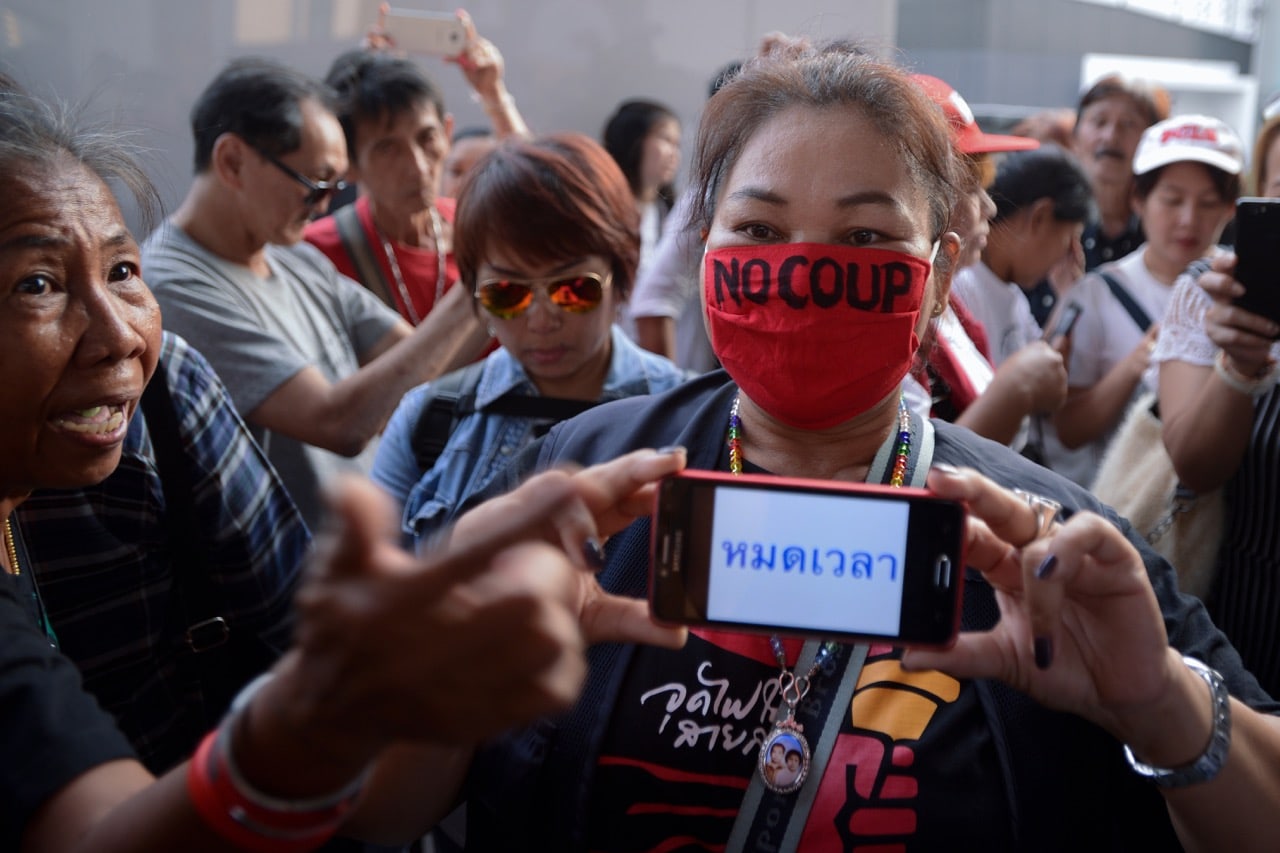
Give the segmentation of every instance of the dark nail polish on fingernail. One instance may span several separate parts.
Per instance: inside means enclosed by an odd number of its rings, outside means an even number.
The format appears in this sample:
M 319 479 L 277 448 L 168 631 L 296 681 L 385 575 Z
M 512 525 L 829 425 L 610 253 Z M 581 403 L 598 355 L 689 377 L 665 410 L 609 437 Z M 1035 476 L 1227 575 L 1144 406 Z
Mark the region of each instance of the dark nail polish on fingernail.
M 1036 637 L 1034 640 L 1034 657 L 1036 667 L 1041 670 L 1045 670 L 1049 668 L 1053 659 L 1053 644 L 1051 638 L 1047 637 Z
M 663 454 L 670 454 L 682 452 L 686 452 L 686 448 L 681 445 L 668 445 L 657 449 L 656 453 Z
M 1048 554 L 1034 572 L 1037 579 L 1044 580 L 1051 576 L 1056 568 L 1058 559 L 1055 554 Z
M 583 542 L 582 549 L 582 554 L 588 566 L 595 570 L 601 570 L 605 565 L 605 558 L 599 542 L 593 538 L 589 538 Z

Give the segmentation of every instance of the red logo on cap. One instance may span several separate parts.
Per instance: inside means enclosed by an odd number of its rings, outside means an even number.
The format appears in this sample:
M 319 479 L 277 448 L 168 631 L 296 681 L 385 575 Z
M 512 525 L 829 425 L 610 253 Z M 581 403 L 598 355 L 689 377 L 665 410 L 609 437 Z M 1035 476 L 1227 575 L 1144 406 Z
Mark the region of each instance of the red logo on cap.
M 1196 140 L 1214 143 L 1218 141 L 1216 131 L 1212 128 L 1194 124 L 1186 124 L 1175 128 L 1171 128 L 1163 132 L 1160 140 L 1162 144 L 1174 139 L 1183 140 Z

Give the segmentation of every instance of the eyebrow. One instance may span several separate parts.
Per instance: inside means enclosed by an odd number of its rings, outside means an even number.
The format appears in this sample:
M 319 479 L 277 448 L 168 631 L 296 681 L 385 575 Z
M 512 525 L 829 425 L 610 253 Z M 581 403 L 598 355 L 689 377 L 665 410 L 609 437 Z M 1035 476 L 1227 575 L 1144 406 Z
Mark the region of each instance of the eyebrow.
M 899 205 L 898 200 L 891 195 L 881 190 L 866 190 L 838 198 L 835 203 L 837 208 L 848 208 L 866 205 L 879 205 L 897 208 Z M 765 188 L 747 186 L 729 194 L 725 201 L 744 199 L 755 200 L 778 206 L 785 206 L 790 203 L 787 199 Z
M 70 245 L 73 241 L 63 235 L 39 234 L 29 234 L 15 237 L 0 243 L 0 251 L 16 249 L 34 249 L 55 248 Z M 118 248 L 135 244 L 133 238 L 128 229 L 122 229 L 111 233 L 99 241 L 99 246 L 105 248 Z
M 495 274 L 505 276 L 519 278 L 535 278 L 540 279 L 546 276 L 526 276 L 523 271 L 504 267 L 490 263 L 490 268 Z M 556 275 L 583 264 L 588 260 L 585 256 L 565 263 L 553 268 L 547 272 L 547 275 Z

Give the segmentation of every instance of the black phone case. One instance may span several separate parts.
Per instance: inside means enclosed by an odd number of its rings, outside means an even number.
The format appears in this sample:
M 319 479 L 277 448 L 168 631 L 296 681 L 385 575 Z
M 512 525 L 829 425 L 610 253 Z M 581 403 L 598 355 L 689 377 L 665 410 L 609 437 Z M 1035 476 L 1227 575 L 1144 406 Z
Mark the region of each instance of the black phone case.
M 1246 288 L 1246 292 L 1234 300 L 1234 305 L 1280 323 L 1280 199 L 1244 198 L 1237 203 L 1235 252 L 1237 256 L 1235 278 Z

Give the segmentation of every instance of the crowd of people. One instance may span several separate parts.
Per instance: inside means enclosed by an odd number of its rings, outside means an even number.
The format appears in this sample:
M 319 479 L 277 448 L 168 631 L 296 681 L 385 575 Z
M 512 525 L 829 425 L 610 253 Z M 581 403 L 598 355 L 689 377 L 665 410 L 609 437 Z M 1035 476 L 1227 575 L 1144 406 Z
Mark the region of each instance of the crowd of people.
M 126 140 L 0 76 L 0 395 L 8 405 L 0 469 L 0 847 L 17 850 L 396 850 L 460 844 L 474 850 L 1271 849 L 1280 827 L 1280 544 L 1274 526 L 1280 323 L 1236 306 L 1235 254 L 1221 242 L 1241 194 L 1280 198 L 1280 115 L 1267 119 L 1252 151 L 1220 118 L 1175 113 L 1158 87 L 1110 75 L 1024 134 L 987 134 L 950 84 L 843 42 L 769 34 L 754 57 L 717 70 L 698 128 L 686 189 L 676 193 L 682 126 L 671 108 L 641 97 L 618 104 L 599 135 L 530 129 L 507 89 L 502 55 L 460 10 L 466 45 L 454 59 L 492 126 L 458 131 L 434 81 L 377 26 L 320 81 L 272 58 L 238 57 L 216 74 L 191 107 L 194 178 L 180 205 L 161 221 L 157 194 Z M 649 615 L 650 513 L 660 481 L 685 469 L 922 488 L 967 507 L 965 586 L 954 644 L 929 649 L 657 624 Z M 1192 596 L 1140 532 L 1090 492 L 1102 456 L 1129 409 L 1156 397 L 1169 459 L 1186 489 L 1223 492 L 1227 518 L 1207 591 Z M 125 190 L 143 213 L 145 234 L 131 234 L 115 194 Z M 686 318 L 706 334 L 678 355 L 675 328 Z M 451 812 L 461 830 L 428 841 Z M 639 316 L 625 310 L 637 286 L 647 289 Z

